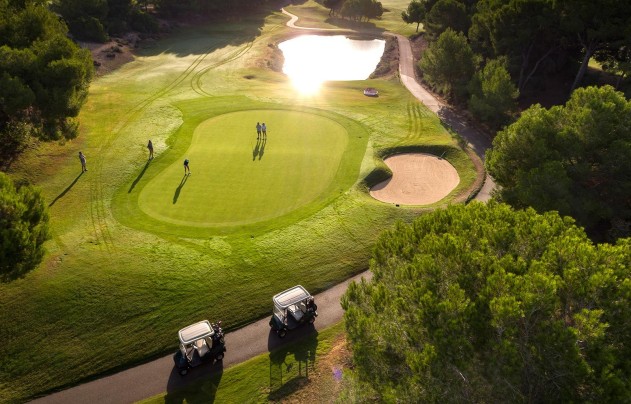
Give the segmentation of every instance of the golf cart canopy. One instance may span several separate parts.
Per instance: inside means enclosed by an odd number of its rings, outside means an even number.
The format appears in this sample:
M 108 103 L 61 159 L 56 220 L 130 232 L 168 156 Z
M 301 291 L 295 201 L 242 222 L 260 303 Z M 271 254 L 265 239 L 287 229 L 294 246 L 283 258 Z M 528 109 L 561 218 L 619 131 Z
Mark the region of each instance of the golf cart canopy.
M 202 338 L 208 337 L 212 337 L 215 333 L 208 320 L 204 320 L 186 327 L 180 330 L 178 334 L 181 343 L 186 345 L 194 342 Z
M 273 297 L 273 301 L 276 306 L 283 310 L 290 306 L 305 300 L 311 296 L 301 285 L 297 285 L 278 294 Z

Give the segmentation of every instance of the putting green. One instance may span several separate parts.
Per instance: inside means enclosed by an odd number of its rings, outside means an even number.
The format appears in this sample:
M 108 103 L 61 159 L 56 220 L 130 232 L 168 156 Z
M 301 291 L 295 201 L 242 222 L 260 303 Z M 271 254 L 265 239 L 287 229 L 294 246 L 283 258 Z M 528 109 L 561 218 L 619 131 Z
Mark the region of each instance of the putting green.
M 201 122 L 194 130 L 190 146 L 181 158 L 167 167 L 146 184 L 139 196 L 138 203 L 141 210 L 154 219 L 180 225 L 199 227 L 234 226 L 267 220 L 284 215 L 328 195 L 349 141 L 346 129 L 332 119 L 309 112 L 281 110 L 249 110 L 223 114 Z M 267 123 L 267 140 L 257 140 L 256 122 Z M 184 176 L 183 161 L 186 157 L 190 162 L 191 175 Z

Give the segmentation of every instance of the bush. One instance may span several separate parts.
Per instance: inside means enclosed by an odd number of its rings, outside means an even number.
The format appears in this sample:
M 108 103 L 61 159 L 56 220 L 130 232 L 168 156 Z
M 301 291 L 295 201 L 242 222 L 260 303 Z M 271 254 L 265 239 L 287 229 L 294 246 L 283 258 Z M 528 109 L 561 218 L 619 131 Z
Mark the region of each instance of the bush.
M 155 33 L 159 31 L 159 24 L 157 20 L 151 15 L 147 13 L 143 12 L 139 10 L 135 10 L 132 12 L 130 24 L 132 29 L 140 32 L 147 33 Z
M 5 174 L 0 172 L 0 279 L 5 282 L 25 275 L 29 271 L 33 269 L 40 263 L 44 253 L 43 244 L 50 237 L 48 229 L 48 214 L 43 198 L 38 190 L 28 185 L 16 187 L 12 180 Z
M 106 42 L 109 38 L 102 23 L 96 18 L 88 16 L 82 16 L 68 22 L 71 31 L 77 38 L 87 40 L 99 42 Z
M 478 119 L 496 129 L 510 122 L 511 116 L 511 112 L 515 110 L 517 105 L 516 100 L 519 93 L 502 61 L 498 60 L 490 60 L 482 70 L 477 72 L 472 79 L 469 85 L 469 91 L 471 95 L 469 102 L 469 109 Z

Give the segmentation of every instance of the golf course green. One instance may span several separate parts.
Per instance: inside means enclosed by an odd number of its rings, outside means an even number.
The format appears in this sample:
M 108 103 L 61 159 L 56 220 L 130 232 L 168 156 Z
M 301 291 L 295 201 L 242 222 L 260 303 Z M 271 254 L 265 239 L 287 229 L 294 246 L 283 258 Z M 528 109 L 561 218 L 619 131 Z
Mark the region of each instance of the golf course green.
M 33 144 L 10 169 L 11 178 L 39 186 L 49 208 L 51 234 L 42 264 L 23 278 L 0 286 L 0 402 L 20 402 L 174 352 L 179 328 L 200 320 L 222 321 L 227 332 L 271 314 L 271 297 L 299 283 L 315 294 L 367 269 L 375 239 L 399 220 L 408 221 L 435 208 L 466 200 L 477 177 L 474 165 L 456 136 L 402 86 L 396 71 L 377 79 L 325 83 L 317 94 L 301 96 L 277 68 L 277 44 L 297 33 L 284 25 L 289 19 L 278 10 L 262 8 L 238 20 L 180 27 L 163 39 L 141 45 L 133 61 L 92 81 L 87 101 L 79 114 L 79 136 L 71 141 Z M 444 199 L 431 205 L 402 207 L 372 199 L 367 190 L 392 175 L 382 159 L 398 152 L 422 152 L 441 156 L 455 168 L 461 181 Z M 370 33 L 378 37 L 385 27 L 407 36 L 415 29 L 400 22 L 405 1 L 382 1 L 386 12 L 378 24 L 366 23 Z M 290 7 L 296 13 L 325 19 L 329 11 L 312 1 Z M 267 123 L 267 140 L 257 140 L 256 122 Z M 77 152 L 85 153 L 88 171 L 82 174 Z M 379 89 L 379 98 L 363 96 L 366 86 Z M 156 158 L 148 160 L 147 141 L 152 139 Z M 191 174 L 184 177 L 183 160 L 189 158 Z
M 225 114 L 203 121 L 195 128 L 190 146 L 184 154 L 190 161 L 191 175 L 183 175 L 182 163 L 175 162 L 153 178 L 143 189 L 139 197 L 139 208 L 152 218 L 180 225 L 208 227 L 247 224 L 274 218 L 295 210 L 327 195 L 332 190 L 348 141 L 348 134 L 343 126 L 332 120 L 316 114 L 287 110 L 253 110 Z M 257 122 L 267 122 L 267 135 L 258 137 L 254 127 Z

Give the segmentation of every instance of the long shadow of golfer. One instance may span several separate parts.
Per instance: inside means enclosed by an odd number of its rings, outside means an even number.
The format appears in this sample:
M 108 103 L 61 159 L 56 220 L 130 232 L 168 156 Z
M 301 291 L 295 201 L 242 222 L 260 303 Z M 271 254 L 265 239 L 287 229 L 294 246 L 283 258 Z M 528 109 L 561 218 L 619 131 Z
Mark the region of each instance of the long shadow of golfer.
M 148 160 L 143 168 L 139 174 L 131 185 L 128 191 L 128 193 L 131 193 L 134 188 L 143 176 L 148 167 L 149 167 L 150 163 L 151 160 Z
M 174 205 L 177 201 L 179 197 L 180 193 L 188 178 L 188 175 L 185 174 L 175 192 L 173 199 L 173 203 Z
M 259 160 L 261 160 L 263 156 L 265 150 L 266 142 L 266 138 L 264 138 L 261 143 L 260 149 L 259 152 Z
M 259 150 L 261 143 L 260 139 L 257 138 L 257 142 L 253 150 L 253 161 L 255 161 L 257 156 L 259 152 Z
M 58 195 L 48 206 L 49 207 L 53 206 L 56 202 L 66 194 L 76 183 L 79 179 L 84 173 L 83 172 L 79 174 L 67 188 Z

